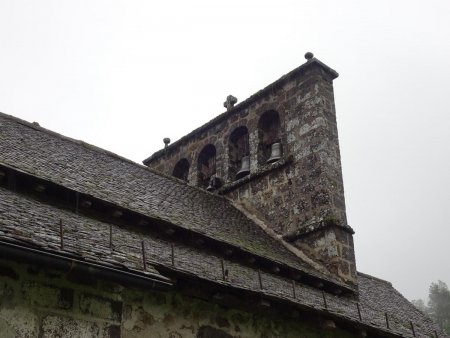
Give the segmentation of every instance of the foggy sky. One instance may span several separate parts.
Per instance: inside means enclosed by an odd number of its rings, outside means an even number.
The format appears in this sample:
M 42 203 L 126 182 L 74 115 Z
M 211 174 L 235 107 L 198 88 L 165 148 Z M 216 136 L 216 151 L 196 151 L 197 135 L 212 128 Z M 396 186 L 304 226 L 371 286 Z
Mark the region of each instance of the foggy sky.
M 429 284 L 440 279 L 450 284 L 450 150 L 449 116 L 450 78 L 450 1 L 434 1 L 274 1 L 122 1 L 0 0 L 0 111 L 16 116 L 71 137 L 83 140 L 139 162 L 163 146 L 162 137 L 169 137 L 174 141 L 224 111 L 222 104 L 228 94 L 232 94 L 241 101 L 304 62 L 304 52 L 311 51 L 319 59 L 341 74 L 334 82 L 348 221 L 355 230 L 355 245 L 358 270 L 388 280 L 409 299 L 426 297 Z

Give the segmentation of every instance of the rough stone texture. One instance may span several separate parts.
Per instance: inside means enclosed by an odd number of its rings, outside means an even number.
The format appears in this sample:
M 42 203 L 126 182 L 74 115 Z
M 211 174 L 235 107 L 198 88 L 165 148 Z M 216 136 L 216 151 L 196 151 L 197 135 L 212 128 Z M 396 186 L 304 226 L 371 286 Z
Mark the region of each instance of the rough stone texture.
M 287 250 L 276 240 L 270 237 L 223 197 L 207 193 L 202 190 L 186 185 L 182 181 L 153 172 L 147 168 L 95 147 L 66 138 L 31 124 L 0 113 L 0 164 L 22 171 L 81 193 L 86 194 L 121 207 L 158 220 L 162 220 L 196 233 L 201 234 L 232 245 L 257 255 L 270 258 L 311 274 L 330 279 L 330 277 L 318 271 L 311 265 Z
M 262 211 L 269 210 L 269 214 L 279 220 L 283 220 L 282 224 L 273 226 L 283 235 L 309 224 L 317 222 L 325 218 L 333 217 L 341 224 L 346 224 L 342 179 L 332 83 L 332 76 L 314 64 L 296 77 L 284 82 L 266 94 L 248 103 L 242 103 L 234 108 L 232 112 L 187 137 L 181 142 L 176 142 L 169 147 L 165 153 L 160 153 L 146 162 L 150 167 L 170 175 L 177 161 L 185 157 L 191 163 L 189 181 L 193 185 L 197 184 L 197 161 L 198 155 L 205 145 L 212 144 L 217 148 L 217 175 L 224 180 L 225 184 L 234 182 L 236 178 L 228 175 L 228 147 L 229 137 L 236 128 L 243 126 L 247 127 L 250 133 L 251 170 L 258 170 L 258 122 L 261 115 L 271 109 L 279 113 L 281 128 L 281 139 L 285 157 L 292 155 L 294 160 L 290 165 L 270 173 L 268 177 L 248 182 L 245 186 L 248 197 L 244 192 L 236 197 L 250 199 L 257 208 Z M 281 197 L 282 201 L 274 202 L 268 194 Z M 270 183 L 261 189 L 260 183 L 262 179 Z M 296 197 L 300 193 L 305 202 L 298 203 Z M 229 197 L 236 198 L 235 194 L 230 193 Z
M 9 289 L 8 302 L 0 302 L 0 330 L 2 338 L 48 337 L 75 338 L 93 337 L 112 338 L 162 337 L 175 338 L 201 338 L 308 337 L 358 337 L 358 329 L 348 329 L 336 322 L 329 320 L 318 322 L 302 312 L 282 313 L 264 307 L 250 311 L 242 308 L 225 307 L 210 301 L 187 296 L 177 291 L 161 292 L 136 288 L 125 288 L 119 285 L 101 281 L 93 286 L 80 285 L 69 280 L 64 273 L 50 272 L 55 276 L 49 281 L 47 277 L 49 270 L 43 269 L 31 274 L 26 264 L 9 262 L 1 258 L 0 265 L 8 268 L 15 272 L 17 280 L 0 274 L 0 286 L 2 290 Z M 434 324 L 426 318 L 387 283 L 369 276 L 361 275 L 362 283 L 367 290 L 361 301 L 362 316 L 374 326 L 385 326 L 385 315 L 369 307 L 365 302 L 372 303 L 371 294 L 376 295 L 377 301 L 397 316 L 390 317 L 391 328 L 390 333 L 398 336 L 413 337 L 406 324 L 408 319 L 413 319 L 418 337 L 426 337 L 425 332 L 431 335 Z M 74 296 L 74 302 L 63 308 L 56 306 L 49 306 L 46 299 L 49 288 L 53 290 L 69 290 Z M 339 298 L 327 295 L 327 301 L 330 311 L 345 309 L 345 303 L 340 303 Z M 28 285 L 33 285 L 33 289 L 28 289 Z M 302 297 L 300 289 L 297 296 Z M 59 291 L 60 294 L 68 291 Z
M 19 278 L 15 279 L 0 274 L 0 286 L 2 290 L 8 289 L 8 301 L 0 302 L 0 330 L 2 338 L 49 337 L 73 338 L 86 337 L 118 338 L 157 337 L 209 337 L 213 338 L 294 337 L 358 337 L 358 330 L 347 330 L 337 322 L 332 321 L 328 331 L 322 328 L 331 321 L 311 320 L 311 316 L 293 312 L 289 315 L 266 308 L 255 309 L 251 311 L 241 308 L 225 307 L 210 301 L 194 298 L 184 295 L 175 289 L 168 292 L 160 292 L 135 288 L 125 288 L 119 285 L 101 281 L 93 286 L 80 285 L 69 280 L 64 273 L 55 274 L 50 281 L 46 277 L 49 271 L 43 268 L 31 274 L 25 264 L 15 263 L 1 259 L 0 265 L 14 271 Z M 386 282 L 366 275 L 360 274 L 364 292 L 361 296 L 361 311 L 363 323 L 367 321 L 371 326 L 382 328 L 386 326 L 384 313 L 380 312 L 373 308 L 374 301 L 383 306 L 389 314 L 391 330 L 385 331 L 396 336 L 413 337 L 409 327 L 409 319 L 414 322 L 417 337 L 429 337 L 435 328 L 434 324 Z M 47 305 L 46 297 L 49 287 L 55 290 L 69 290 L 76 301 L 63 308 Z M 327 294 L 328 311 L 339 311 L 343 316 L 347 316 L 345 300 Z M 298 297 L 304 296 L 300 288 L 297 293 Z M 316 302 L 321 303 L 323 297 L 319 296 Z M 380 332 L 369 337 L 380 337 Z M 85 303 L 91 303 L 87 312 Z M 357 316 L 356 307 L 351 310 Z M 25 292 L 30 284 L 34 287 Z
M 185 159 L 191 163 L 189 174 L 189 184 L 198 186 L 197 175 L 197 164 L 199 153 L 205 145 L 212 144 L 217 148 L 216 172 L 226 185 L 218 191 L 237 203 L 250 204 L 252 208 L 276 234 L 291 238 L 297 231 L 303 231 L 313 224 L 332 219 L 336 225 L 347 227 L 340 157 L 332 81 L 338 75 L 315 59 L 311 59 L 307 63 L 262 91 L 171 145 L 165 153 L 157 152 L 144 162 L 150 167 L 170 175 L 179 160 Z M 270 111 L 275 111 L 279 114 L 280 133 L 279 137 L 282 145 L 284 159 L 288 158 L 292 160 L 284 166 L 268 165 L 261 161 L 261 145 L 263 141 L 260 137 L 259 122 L 262 115 Z M 250 158 L 251 173 L 258 174 L 237 187 L 235 175 L 230 175 L 229 146 L 229 139 L 235 129 L 244 126 L 249 130 Z M 335 238 L 326 250 L 309 241 L 294 241 L 295 246 L 312 253 L 311 257 L 325 263 L 330 257 L 327 251 L 335 247 L 346 245 L 348 250 L 353 250 L 352 245 L 340 243 L 339 238 Z M 327 264 L 331 272 L 350 282 L 356 282 L 355 269 L 346 268 L 350 264 L 355 265 L 355 261 L 348 261 L 339 254 L 333 254 L 333 264 Z M 318 236 L 328 236 L 317 229 Z
M 331 221 L 318 224 L 314 227 L 300 235 L 299 239 L 295 240 L 294 244 L 310 256 L 313 257 L 323 265 L 327 267 L 329 271 L 345 279 L 349 276 L 356 276 L 356 263 L 355 259 L 353 237 L 351 231 L 335 224 Z
M 248 121 L 250 149 L 255 151 L 258 146 L 257 115 L 269 109 L 277 109 L 280 117 L 281 137 L 285 156 L 277 163 L 264 165 L 252 151 L 251 175 L 236 182 L 227 182 L 220 192 L 255 209 L 255 215 L 233 206 L 226 198 L 213 195 L 142 167 L 108 152 L 61 136 L 23 121 L 0 114 L 0 251 L 12 253 L 0 257 L 0 337 L 167 337 L 171 338 L 190 337 L 239 338 L 250 337 L 330 337 L 383 336 L 412 337 L 411 320 L 417 337 L 431 336 L 437 326 L 417 310 L 388 283 L 355 271 L 352 232 L 346 225 L 335 123 L 332 105 L 331 79 L 337 74 L 316 60 L 312 60 L 251 99 L 239 105 L 198 133 L 200 140 L 210 137 L 209 127 L 215 128 L 225 120 L 230 125 Z M 265 228 L 266 224 L 326 266 L 334 275 L 354 277 L 354 282 L 359 284 L 359 292 L 355 294 L 320 269 Z M 203 243 L 162 233 L 139 223 L 143 216 L 152 222 L 166 225 L 193 239 L 203 236 Z M 81 195 L 93 199 L 98 208 L 83 214 L 73 207 L 71 197 Z M 220 145 L 220 130 L 216 130 L 216 138 L 209 139 L 224 156 L 216 162 L 218 172 L 231 176 L 224 166 L 228 161 L 225 142 Z M 232 254 L 212 248 L 211 243 L 232 246 Z M 256 216 L 266 217 L 271 211 L 274 221 L 259 222 Z M 123 218 L 119 221 L 111 217 L 111 210 L 119 211 Z M 117 285 L 118 274 L 122 280 L 132 273 L 133 279 Z M 275 223 L 284 217 L 297 224 Z M 148 277 L 146 287 L 134 282 Z M 115 278 L 102 275 L 113 269 Z M 167 157 L 176 147 L 172 146 L 167 149 Z M 109 239 L 110 229 L 114 235 L 111 246 Z M 159 284 L 166 291 L 154 291 Z M 390 328 L 386 328 L 386 314 L 389 318 Z M 233 250 L 239 250 L 240 255 L 233 256 Z M 294 152 L 297 142 L 304 142 Z
M 155 271 L 153 267 L 194 276 L 200 281 L 214 283 L 222 288 L 243 291 L 285 302 L 314 313 L 325 311 L 330 315 L 358 323 L 357 301 L 347 296 L 337 296 L 297 281 L 293 291 L 293 281 L 274 273 L 258 272 L 257 267 L 214 255 L 203 247 L 169 242 L 145 232 L 136 233 L 137 230 L 106 223 L 43 203 L 31 198 L 0 188 L 0 245 L 5 241 L 12 242 L 95 263 L 144 274 L 140 244 L 143 239 L 146 245 L 147 271 Z M 120 293 L 126 288 L 103 284 L 95 277 L 74 275 L 68 271 L 63 277 L 59 271 L 45 271 L 41 266 L 19 267 L 3 258 L 0 264 L 0 286 L 0 327 L 4 326 L 4 332 L 20 332 L 19 337 L 36 337 L 37 327 L 42 324 L 45 330 L 65 330 L 68 326 L 86 335 L 107 332 L 105 337 L 128 337 L 124 332 L 131 331 L 134 326 L 143 327 L 147 317 L 143 311 L 142 318 L 132 325 L 127 321 L 131 308 L 121 301 Z M 384 313 L 388 312 L 393 322 L 398 323 L 395 330 L 405 337 L 410 337 L 409 320 L 413 320 L 419 332 L 432 332 L 435 328 L 434 324 L 419 312 L 388 283 L 362 274 L 358 279 L 359 287 L 359 305 L 363 315 L 362 324 L 385 329 Z M 60 219 L 64 220 L 64 249 L 61 251 L 57 224 Z M 115 236 L 112 249 L 109 246 L 108 229 L 112 225 Z M 49 316 L 45 321 L 30 309 L 35 308 Z M 226 326 L 226 320 L 218 319 L 214 327 Z M 94 317 L 99 320 L 94 323 L 86 323 L 86 318 Z M 171 261 L 171 244 L 174 244 L 174 266 Z M 224 281 L 221 264 L 222 258 L 226 274 Z M 20 306 L 16 304 L 16 297 L 21 294 Z M 139 337 L 139 333 L 128 333 L 130 337 Z M 64 277 L 64 283 L 54 282 Z M 274 337 L 290 337 L 281 335 Z M 323 298 L 325 294 L 326 306 Z
M 169 242 L 144 231 L 139 233 L 135 230 L 106 223 L 48 205 L 27 197 L 0 188 L 0 241 L 24 243 L 34 247 L 80 258 L 88 262 L 101 263 L 128 271 L 143 271 L 141 245 L 144 240 L 146 251 L 147 271 L 153 271 L 152 266 L 161 266 L 178 271 L 186 272 L 216 283 L 229 283 L 233 286 L 260 293 L 258 267 L 253 264 L 245 265 L 231 258 L 217 256 L 201 246 L 189 245 L 179 242 Z M 322 309 L 321 291 L 302 284 L 297 284 L 298 292 L 302 292 L 303 298 L 293 300 L 292 287 L 292 280 L 262 272 L 263 291 L 269 295 L 277 295 L 290 300 Z M 54 290 L 49 286 L 39 288 L 48 307 L 65 308 L 75 300 L 69 290 Z M 103 302 L 102 298 L 89 302 L 82 298 L 77 300 L 81 310 L 88 314 L 91 308 Z M 57 225 L 60 219 L 64 221 L 64 249 L 60 248 L 59 228 Z M 0 265 L 0 274 L 17 279 L 17 275 L 14 271 Z M 113 247 L 109 247 L 109 231 L 110 225 L 114 234 Z M 221 259 L 227 272 L 227 279 L 223 281 Z M 32 292 L 35 285 L 29 283 L 23 292 Z M 354 309 L 353 299 L 346 297 L 350 309 Z M 174 265 L 172 265 L 171 255 L 172 245 L 174 249 Z M 109 318 L 113 316 L 113 309 L 104 315 Z
M 2 338 L 30 337 L 55 338 L 92 338 L 96 337 L 109 338 L 126 338 L 149 337 L 179 338 L 200 337 L 209 338 L 298 337 L 304 335 L 311 337 L 323 337 L 323 332 L 305 318 L 289 319 L 270 311 L 258 311 L 253 313 L 237 309 L 223 307 L 207 301 L 184 296 L 178 292 L 157 292 L 149 290 L 114 287 L 115 291 L 111 293 L 111 287 L 104 288 L 101 283 L 95 287 L 84 286 L 68 281 L 63 274 L 52 279 L 49 286 L 49 281 L 45 279 L 45 269 L 36 274 L 28 274 L 25 265 L 0 260 L 0 264 L 6 264 L 16 272 L 20 279 L 16 280 L 0 275 L 0 287 L 12 289 L 8 303 L 0 303 L 0 334 Z M 48 307 L 46 297 L 50 286 L 54 290 L 70 290 L 76 301 L 67 308 Z M 352 332 L 347 332 L 339 328 L 325 336 L 342 337 L 353 336 Z M 117 316 L 112 308 L 112 304 L 117 304 Z M 33 285 L 33 289 L 28 289 L 28 285 Z

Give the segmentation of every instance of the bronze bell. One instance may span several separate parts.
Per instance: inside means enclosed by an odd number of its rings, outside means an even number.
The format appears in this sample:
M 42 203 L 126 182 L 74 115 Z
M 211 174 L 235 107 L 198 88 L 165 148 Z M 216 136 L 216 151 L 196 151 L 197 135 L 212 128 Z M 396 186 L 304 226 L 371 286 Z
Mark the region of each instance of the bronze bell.
M 209 180 L 209 184 L 206 189 L 207 191 L 211 191 L 214 190 L 214 176 L 212 176 Z
M 281 144 L 280 142 L 276 142 L 272 144 L 271 149 L 271 154 L 269 158 L 266 162 L 267 163 L 272 163 L 278 161 L 281 157 Z
M 250 157 L 248 156 L 243 156 L 241 160 L 241 167 L 236 176 L 237 179 L 241 178 L 249 174 L 250 172 Z
M 210 178 L 208 187 L 205 189 L 208 191 L 212 191 L 219 188 L 222 184 L 221 179 L 217 177 L 214 175 Z

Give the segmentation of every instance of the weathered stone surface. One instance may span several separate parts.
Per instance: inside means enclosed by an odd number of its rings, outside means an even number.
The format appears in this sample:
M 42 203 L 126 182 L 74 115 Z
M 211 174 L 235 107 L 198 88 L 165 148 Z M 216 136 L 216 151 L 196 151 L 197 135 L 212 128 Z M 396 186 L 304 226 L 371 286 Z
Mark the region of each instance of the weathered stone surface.
M 48 315 L 43 318 L 40 330 L 42 338 L 52 338 L 56 337 L 67 338 L 72 338 L 76 337 L 85 338 L 94 338 L 98 337 L 100 331 L 97 323 L 87 321 L 77 318 L 78 319 L 63 316 L 53 315 Z
M 39 284 L 40 283 L 24 283 L 22 286 L 22 290 L 23 298 L 29 302 L 34 306 L 48 308 L 55 308 L 68 309 L 72 307 L 73 303 L 73 291 L 69 289 L 65 288 L 56 288 L 52 286 Z
M 29 299 L 24 299 L 19 292 L 15 294 L 13 301 L 15 309 L 9 310 L 0 305 L 0 326 L 4 337 L 37 337 L 39 331 L 39 337 L 65 337 L 69 338 L 88 337 L 106 337 L 110 338 L 127 337 L 248 337 L 280 335 L 282 337 L 296 337 L 299 330 L 305 330 L 304 324 L 315 334 L 319 333 L 311 323 L 291 323 L 291 327 L 284 324 L 285 319 L 274 314 L 254 314 L 237 309 L 227 309 L 206 301 L 190 298 L 175 292 L 163 293 L 140 289 L 131 290 L 118 287 L 104 289 L 100 286 L 95 288 L 70 282 L 63 277 L 52 279 L 52 285 L 39 284 L 40 275 L 31 275 L 19 265 L 14 264 L 10 266 L 20 278 L 21 284 L 31 286 L 29 291 L 35 301 L 30 303 Z M 66 290 L 68 287 L 75 296 L 77 307 L 63 309 L 40 306 L 47 303 L 48 290 Z M 268 288 L 271 283 L 268 275 L 265 275 Z M 116 317 L 114 309 L 121 314 Z M 0 277 L 1 282 L 6 277 Z M 110 323 L 118 320 L 117 324 Z M 120 306 L 113 305 L 120 302 Z M 275 279 L 272 283 L 278 283 Z
M 0 337 L 167 337 L 171 338 L 216 337 L 228 338 L 273 337 L 353 337 L 359 335 L 361 326 L 370 328 L 371 332 L 411 337 L 410 320 L 414 321 L 418 336 L 429 335 L 437 326 L 415 309 L 389 283 L 356 272 L 351 228 L 345 227 L 345 212 L 331 81 L 338 74 L 311 58 L 307 67 L 300 68 L 229 112 L 196 133 L 196 138 L 181 142 L 191 167 L 198 155 L 199 142 L 211 142 L 222 156 L 216 159 L 217 174 L 226 180 L 234 180 L 234 173 L 226 168 L 229 161 L 227 132 L 244 125 L 248 128 L 252 173 L 241 181 L 228 182 L 222 191 L 236 202 L 245 202 L 255 208 L 252 215 L 236 208 L 228 201 L 145 169 L 117 156 L 78 141 L 71 140 L 20 120 L 0 114 L 0 165 L 7 173 L 7 182 L 0 182 L 0 249 L 15 252 L 16 258 L 0 257 Z M 273 111 L 278 111 L 284 157 L 274 164 L 265 164 L 268 146 L 279 134 L 260 121 L 260 116 L 274 116 Z M 359 300 L 354 294 L 342 294 L 342 283 L 319 271 L 323 269 L 299 252 L 287 246 L 272 230 L 301 248 L 336 276 L 360 282 Z M 80 193 L 103 204 L 95 213 L 112 204 L 117 216 L 114 220 L 94 213 L 80 213 L 69 198 Z M 148 231 L 144 228 L 155 220 L 164 220 L 170 229 L 204 238 L 201 242 Z M 43 179 L 53 189 L 39 189 L 39 195 L 26 190 L 27 183 Z M 121 278 L 132 274 L 138 279 L 151 275 L 154 281 L 143 288 Z M 153 291 L 154 286 L 170 280 L 164 276 L 172 277 L 175 284 L 166 283 L 163 291 Z M 220 247 L 226 243 L 233 248 L 221 252 L 210 245 L 215 239 Z M 166 159 L 175 158 L 175 147 L 167 147 Z M 194 185 L 199 176 L 192 170 L 187 176 Z M 392 324 L 389 334 L 384 321 L 386 311 Z M 102 274 L 115 269 L 113 281 Z M 79 274 L 78 264 L 89 267 Z M 12 171 L 23 181 L 13 181 Z M 33 258 L 24 261 L 25 253 Z M 145 215 L 148 223 L 140 224 Z M 163 171 L 164 165 L 154 164 Z M 86 208 L 94 205 L 81 203 Z
M 78 300 L 80 311 L 83 314 L 117 322 L 121 322 L 122 310 L 122 303 L 94 295 L 88 294 L 81 294 Z
M 230 162 L 230 147 L 225 146 L 237 128 L 245 128 L 249 131 L 250 163 L 251 175 L 261 170 L 266 162 L 260 158 L 267 149 L 267 140 L 276 129 L 279 134 L 269 142 L 281 142 L 284 158 L 291 156 L 293 161 L 282 167 L 273 169 L 262 176 L 254 177 L 238 187 L 237 195 L 232 188 L 223 189 L 219 191 L 238 203 L 249 205 L 262 216 L 264 222 L 279 235 L 287 235 L 302 229 L 315 222 L 319 222 L 332 217 L 337 224 L 346 226 L 345 202 L 344 198 L 332 81 L 333 75 L 313 62 L 295 76 L 285 78 L 271 85 L 271 90 L 266 92 L 262 91 L 213 120 L 171 145 L 169 154 L 157 153 L 145 161 L 147 165 L 170 175 L 176 162 L 182 158 L 187 158 L 191 164 L 189 176 L 191 185 L 198 185 L 196 178 L 199 151 L 207 144 L 214 144 L 217 149 L 216 158 L 217 170 L 226 185 L 231 186 L 236 179 L 234 170 L 229 170 L 234 164 Z M 347 274 L 345 279 L 355 281 L 356 276 Z M 325 261 L 328 257 L 320 257 L 319 261 Z M 273 116 L 273 120 L 267 119 L 268 115 Z
M 227 200 L 221 196 L 212 195 L 182 183 L 180 180 L 167 178 L 148 169 L 100 149 L 59 136 L 43 129 L 0 113 L 0 164 L 13 167 L 30 174 L 121 207 L 159 220 L 163 220 L 191 231 L 196 232 L 251 252 L 257 255 L 268 257 L 288 264 L 297 269 L 319 274 L 321 273 L 287 250 L 257 226 Z M 93 227 L 80 235 L 85 237 L 83 243 L 86 248 L 96 246 L 99 241 L 109 240 L 109 229 L 93 222 Z M 141 265 L 139 245 L 120 249 L 134 252 L 135 256 L 129 256 L 126 264 L 135 267 Z M 36 235 L 52 243 L 59 243 L 58 232 L 46 230 Z M 38 228 L 41 221 L 45 221 L 44 213 L 35 212 L 28 221 Z M 0 201 L 2 208 L 10 208 L 14 201 Z M 77 222 L 73 222 L 74 231 L 84 226 Z M 31 241 L 32 234 L 25 236 L 21 239 Z M 69 212 L 64 214 L 63 219 L 73 217 Z M 252 196 L 249 191 L 243 191 L 242 196 Z M 22 232 L 15 228 L 14 233 L 20 237 Z M 196 157 L 201 149 L 195 148 Z M 189 162 L 193 163 L 191 157 L 187 156 Z M 218 146 L 217 151 L 225 152 Z M 85 280 L 88 285 L 93 281 Z M 17 204 L 22 199 L 16 198 Z M 57 223 L 59 218 L 53 218 Z M 72 243 L 67 243 L 68 249 Z M 80 283 L 83 276 L 73 276 L 80 277 Z
M 0 331 L 3 338 L 15 338 L 17 335 L 15 330 L 10 325 L 6 320 L 2 319 L 0 319 Z
M 94 287 L 71 282 L 62 275 L 44 283 L 41 278 L 48 271 L 44 268 L 40 274 L 29 274 L 26 264 L 7 263 L 2 260 L 17 275 L 19 284 L 32 286 L 27 294 L 33 294 L 34 301 L 30 303 L 30 297 L 23 298 L 22 288 L 15 288 L 17 281 L 0 275 L 0 283 L 12 290 L 9 303 L 0 302 L 0 321 L 1 337 L 64 337 L 71 338 L 86 337 L 123 338 L 146 337 L 209 337 L 231 337 L 235 338 L 276 337 L 290 338 L 302 336 L 313 337 L 324 337 L 321 327 L 310 321 L 302 314 L 290 317 L 266 307 L 250 311 L 241 308 L 225 307 L 210 301 L 190 297 L 175 290 L 163 292 L 140 288 L 128 289 L 114 283 L 101 281 Z M 409 319 L 415 323 L 418 334 L 434 331 L 435 327 L 431 320 L 425 317 L 385 281 L 362 274 L 359 276 L 360 294 L 360 307 L 364 323 L 383 327 L 384 311 L 389 312 L 393 324 L 399 332 L 405 332 L 404 336 L 409 337 Z M 347 298 L 325 293 L 328 311 L 359 322 L 356 302 Z M 275 290 L 272 296 L 293 300 L 292 281 L 280 279 L 271 274 L 261 273 L 264 292 Z M 311 309 L 325 309 L 322 291 L 306 287 L 300 283 L 296 283 L 296 296 L 299 303 Z M 249 287 L 245 280 L 255 278 L 254 287 L 259 289 L 258 274 L 251 270 L 229 263 L 226 268 L 233 272 L 228 281 L 236 286 Z M 70 290 L 74 297 L 75 306 L 68 308 L 41 306 L 49 303 L 46 299 L 48 290 Z M 355 337 L 356 333 L 340 329 L 338 324 L 331 337 Z
M 15 296 L 12 308 L 11 306 L 6 307 L 2 304 L 0 304 L 0 326 L 5 330 L 0 332 L 5 332 L 6 337 L 34 338 L 38 336 L 39 328 L 39 312 L 33 309 L 28 308 L 21 303 L 17 304 L 19 297 Z
M 199 330 L 197 336 L 197 338 L 208 338 L 212 337 L 219 338 L 233 338 L 232 336 L 221 330 L 208 326 L 201 326 Z

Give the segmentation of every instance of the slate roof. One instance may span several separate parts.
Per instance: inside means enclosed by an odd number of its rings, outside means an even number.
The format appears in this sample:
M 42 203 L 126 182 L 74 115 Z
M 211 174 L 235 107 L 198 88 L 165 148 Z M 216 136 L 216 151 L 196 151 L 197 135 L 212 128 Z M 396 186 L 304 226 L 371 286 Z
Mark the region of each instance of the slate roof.
M 298 283 L 277 274 L 259 271 L 257 267 L 243 264 L 182 242 L 170 242 L 166 239 L 153 236 L 150 232 L 113 224 L 80 214 L 56 205 L 0 187 L 0 243 L 15 243 L 24 247 L 30 247 L 65 256 L 77 257 L 89 262 L 99 262 L 104 265 L 142 274 L 162 272 L 161 268 L 186 274 L 207 282 L 234 290 L 252 292 L 278 302 L 285 302 L 305 310 L 325 313 L 366 327 L 396 334 L 405 337 L 413 337 L 412 323 L 417 337 L 431 336 L 436 328 L 434 323 L 416 309 L 387 282 L 364 274 L 358 274 L 359 290 L 359 302 L 347 296 L 336 296 L 313 287 Z M 241 247 L 258 255 L 268 256 L 311 273 L 319 274 L 255 225 L 225 199 L 186 185 L 102 150 L 61 136 L 20 120 L 0 114 L 0 164 L 56 183 L 60 185 L 174 224 Z M 60 220 L 64 222 L 64 247 L 60 248 L 60 236 L 58 224 Z M 147 268 L 144 269 L 141 247 L 142 240 L 145 248 Z M 109 235 L 110 227 L 114 235 L 113 246 L 109 246 Z M 228 273 L 227 278 L 223 276 L 222 262 Z M 386 312 L 391 326 L 386 326 Z
M 296 305 L 309 311 L 317 311 L 405 337 L 413 337 L 410 321 L 414 324 L 416 337 L 422 337 L 433 334 L 437 328 L 433 322 L 419 311 L 393 288 L 391 284 L 365 274 L 358 273 L 359 289 L 359 302 L 347 297 L 333 295 L 299 283 L 295 283 L 295 296 L 293 292 L 292 281 L 275 274 L 260 272 L 254 267 L 245 266 L 229 260 L 224 260 L 224 265 L 228 272 L 228 277 L 224 280 L 221 267 L 222 257 L 205 252 L 200 249 L 177 242 L 174 247 L 174 265 L 171 258 L 172 243 L 145 233 L 137 233 L 129 229 L 97 220 L 41 202 L 33 198 L 18 194 L 4 188 L 0 188 L 0 245 L 4 242 L 10 242 L 72 257 L 80 257 L 88 262 L 100 262 L 104 265 L 146 274 L 149 269 L 152 273 L 162 267 L 195 276 L 203 280 L 238 290 L 254 292 L 272 299 Z M 60 248 L 58 220 L 64 221 L 64 249 Z M 141 240 L 145 243 L 147 271 L 144 271 L 141 248 Z M 110 225 L 115 235 L 113 247 L 109 248 L 109 229 Z M 385 313 L 388 313 L 390 328 L 386 327 Z M 358 305 L 361 313 L 361 319 L 358 313 Z M 259 280 L 260 273 L 262 289 Z
M 375 309 L 379 309 L 389 314 L 393 315 L 394 319 L 400 322 L 407 323 L 410 321 L 416 325 L 420 325 L 421 330 L 429 332 L 438 331 L 436 325 L 431 319 L 426 316 L 404 297 L 388 282 L 362 273 L 358 273 L 359 275 L 360 286 L 359 288 L 360 302 L 363 308 L 368 307 Z
M 10 167 L 76 191 L 111 203 L 158 220 L 162 220 L 186 229 L 192 232 L 202 234 L 219 241 L 230 244 L 258 256 L 263 257 L 345 287 L 343 283 L 329 275 L 320 272 L 307 262 L 300 259 L 294 254 L 286 249 L 281 243 L 268 235 L 223 197 L 208 193 L 203 190 L 190 186 L 179 180 L 155 172 L 148 168 L 96 147 L 60 135 L 25 121 L 0 113 L 0 164 Z

